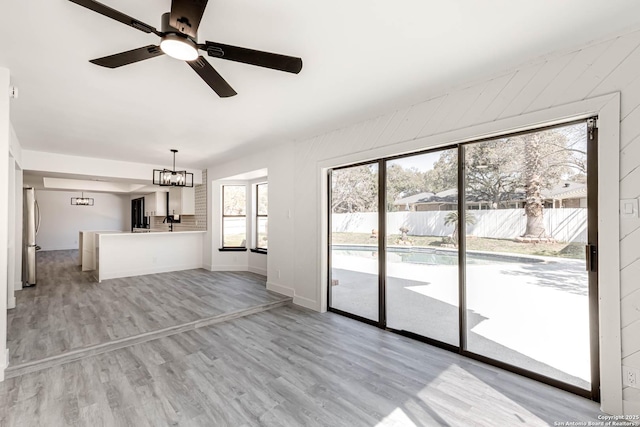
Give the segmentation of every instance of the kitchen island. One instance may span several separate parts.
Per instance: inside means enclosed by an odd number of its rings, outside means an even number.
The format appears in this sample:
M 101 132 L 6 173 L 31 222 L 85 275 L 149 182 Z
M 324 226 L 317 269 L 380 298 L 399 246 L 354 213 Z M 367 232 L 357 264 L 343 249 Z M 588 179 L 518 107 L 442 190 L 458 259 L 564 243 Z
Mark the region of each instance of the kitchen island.
M 120 233 L 119 234 L 95 232 L 95 267 L 94 276 L 98 282 L 108 279 L 201 268 L 202 264 L 203 242 L 205 231 L 181 231 L 179 232 Z
M 82 271 L 88 271 L 95 270 L 96 266 L 96 245 L 95 241 L 97 233 L 107 234 L 122 233 L 122 231 L 112 230 L 107 230 L 101 231 L 94 230 L 90 231 L 79 231 L 79 261 Z

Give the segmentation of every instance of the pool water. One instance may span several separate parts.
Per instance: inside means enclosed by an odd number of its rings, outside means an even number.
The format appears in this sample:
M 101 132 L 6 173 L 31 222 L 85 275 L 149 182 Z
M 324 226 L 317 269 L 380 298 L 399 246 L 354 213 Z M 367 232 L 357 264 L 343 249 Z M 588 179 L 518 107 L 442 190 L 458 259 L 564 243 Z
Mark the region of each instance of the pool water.
M 451 251 L 415 251 L 401 251 L 394 248 L 387 251 L 388 262 L 393 262 L 417 264 L 428 265 L 458 265 L 458 256 L 457 252 Z M 334 249 L 331 255 L 348 256 L 355 256 L 364 258 L 375 259 L 378 257 L 378 251 L 368 249 L 359 250 L 352 247 L 347 250 L 343 249 Z M 479 256 L 475 256 L 472 254 L 467 254 L 466 260 L 467 264 L 482 265 L 486 265 L 509 262 L 510 261 L 501 257 Z

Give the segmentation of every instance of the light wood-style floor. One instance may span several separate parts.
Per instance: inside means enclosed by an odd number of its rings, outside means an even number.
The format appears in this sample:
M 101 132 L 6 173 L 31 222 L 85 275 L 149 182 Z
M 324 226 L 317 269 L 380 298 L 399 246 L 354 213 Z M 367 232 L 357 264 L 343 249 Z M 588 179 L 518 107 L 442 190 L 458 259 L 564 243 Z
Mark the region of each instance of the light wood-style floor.
M 413 340 L 332 313 L 320 314 L 290 306 L 279 308 L 122 349 L 0 382 L 0 425 L 7 426 L 291 426 L 546 426 L 558 421 L 597 421 L 598 407 L 596 403 L 542 384 Z
M 135 426 L 372 426 L 544 426 L 563 421 L 597 421 L 598 405 L 591 401 L 396 334 L 331 313 L 321 314 L 289 305 L 267 303 L 289 300 L 266 291 L 263 277 L 246 273 L 214 273 L 198 270 L 107 281 L 98 285 L 76 266 L 77 251 L 41 253 L 39 286 L 19 292 L 18 307 L 9 317 L 11 361 L 29 359 L 130 334 L 140 334 L 157 327 L 252 305 L 267 307 L 256 315 L 243 311 L 242 317 L 223 316 L 224 322 L 211 325 L 207 322 L 194 329 L 177 331 L 142 342 L 127 341 L 126 346 L 109 348 L 100 354 L 87 352 L 78 360 L 69 359 L 56 365 L 41 366 L 36 372 L 25 371 L 0 383 L 0 426 Z
M 78 250 L 39 252 L 37 262 L 38 283 L 36 287 L 24 289 L 16 293 L 16 308 L 8 312 L 8 346 L 10 354 L 10 366 L 22 364 L 80 349 L 185 323 L 263 304 L 290 299 L 278 294 L 267 291 L 264 276 L 246 272 L 211 272 L 204 270 L 192 270 L 109 280 L 98 283 L 93 279 L 90 272 L 82 272 L 78 264 Z

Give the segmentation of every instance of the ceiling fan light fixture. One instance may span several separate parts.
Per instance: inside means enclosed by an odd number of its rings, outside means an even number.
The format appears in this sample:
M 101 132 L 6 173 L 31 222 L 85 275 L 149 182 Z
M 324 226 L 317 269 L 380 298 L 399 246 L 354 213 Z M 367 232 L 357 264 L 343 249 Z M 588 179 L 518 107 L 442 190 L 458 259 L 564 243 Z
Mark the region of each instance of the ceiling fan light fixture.
M 68 0 L 80 6 L 148 34 L 152 34 L 160 37 L 160 46 L 153 44 L 103 57 L 90 60 L 95 65 L 112 69 L 150 59 L 165 54 L 186 62 L 219 97 L 224 98 L 233 96 L 238 94 L 229 84 L 198 51 L 203 50 L 209 56 L 231 61 L 297 74 L 301 71 L 303 63 L 301 58 L 208 41 L 198 44 L 198 31 L 208 0 L 171 0 L 171 11 L 161 15 L 160 31 L 153 27 L 106 5 L 96 0 Z
M 173 34 L 170 33 L 163 36 L 160 45 L 161 50 L 166 54 L 177 59 L 187 61 L 193 61 L 199 57 L 197 47 L 190 39 Z

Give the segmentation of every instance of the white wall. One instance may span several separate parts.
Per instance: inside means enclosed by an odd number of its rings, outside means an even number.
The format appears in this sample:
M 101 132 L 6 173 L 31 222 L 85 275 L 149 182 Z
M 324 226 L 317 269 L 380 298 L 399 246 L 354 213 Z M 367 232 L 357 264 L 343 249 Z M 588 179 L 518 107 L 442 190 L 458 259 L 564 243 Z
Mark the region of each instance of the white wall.
M 257 211 L 256 200 L 256 185 L 258 184 L 267 182 L 268 178 L 266 176 L 261 178 L 252 180 L 247 182 L 249 202 L 248 219 L 248 244 L 250 248 L 256 248 L 256 243 L 255 239 L 256 235 L 256 225 L 255 216 Z M 248 270 L 252 272 L 266 276 L 268 275 L 268 254 L 249 252 L 248 255 Z
M 227 268 L 248 270 L 248 256 L 244 252 L 219 252 L 220 242 L 221 201 L 220 188 L 224 178 L 262 169 L 268 169 L 269 199 L 269 245 L 267 261 L 267 289 L 290 296 L 294 296 L 293 270 L 292 266 L 294 258 L 293 247 L 294 238 L 292 213 L 294 204 L 293 199 L 294 178 L 293 173 L 293 143 L 286 143 L 276 146 L 270 146 L 269 150 L 232 161 L 226 161 L 208 169 L 207 174 L 210 185 L 210 210 L 204 255 L 206 268 L 217 270 Z M 239 254 L 245 254 L 243 259 Z
M 13 156 L 9 152 L 8 159 L 7 177 L 8 193 L 7 208 L 8 212 L 7 223 L 7 230 L 8 234 L 7 243 L 7 308 L 11 309 L 15 308 L 16 299 L 14 290 L 15 286 L 16 268 L 16 253 L 21 251 L 21 248 L 16 246 L 16 200 L 16 188 L 15 184 L 16 176 L 16 162 Z
M 10 234 L 13 226 L 14 246 L 15 250 L 14 255 L 13 280 L 9 277 L 8 291 L 9 299 L 9 306 L 11 309 L 11 296 L 15 290 L 22 290 L 22 236 L 23 232 L 22 228 L 23 206 L 23 191 L 22 148 L 14 129 L 10 123 L 9 153 L 13 159 L 13 164 L 9 169 L 15 169 L 13 181 L 14 182 L 13 199 L 13 221 L 10 220 L 9 227 Z
M 94 198 L 94 206 L 77 206 L 69 204 L 71 198 L 80 196 L 79 192 L 36 190 L 36 196 L 41 212 L 41 223 L 36 242 L 43 250 L 78 249 L 78 231 L 83 230 L 100 230 L 104 231 L 113 230 L 130 231 L 130 195 L 117 195 L 105 193 L 85 193 L 85 197 Z
M 4 370 L 8 363 L 6 343 L 7 319 L 6 313 L 7 307 L 8 281 L 8 252 L 7 248 L 9 229 L 9 217 L 8 212 L 9 200 L 8 177 L 10 126 L 10 119 L 9 98 L 7 95 L 10 83 L 10 74 L 8 69 L 0 67 L 0 183 L 5 183 L 0 186 L 0 380 L 4 380 Z
M 14 290 L 22 290 L 22 267 L 23 245 L 23 177 L 23 173 L 18 164 L 16 164 L 15 177 L 15 221 L 14 228 L 16 253 L 15 254 L 15 263 Z
M 10 125 L 9 151 L 14 158 L 17 165 L 22 166 L 22 153 L 23 151 L 20 143 L 18 138 L 12 125 L 10 123 Z

